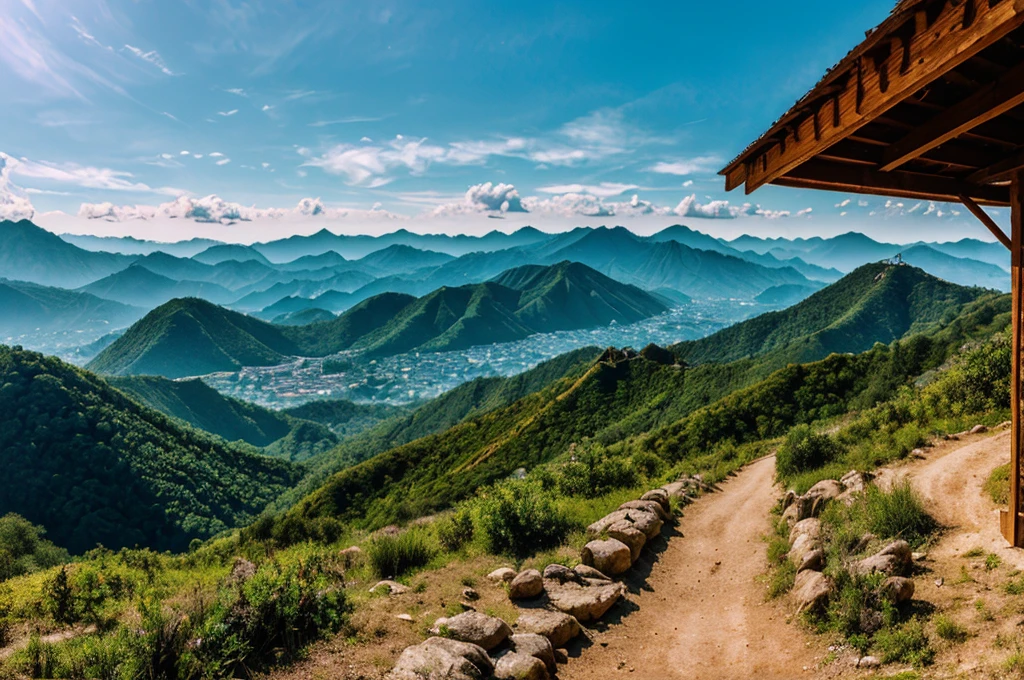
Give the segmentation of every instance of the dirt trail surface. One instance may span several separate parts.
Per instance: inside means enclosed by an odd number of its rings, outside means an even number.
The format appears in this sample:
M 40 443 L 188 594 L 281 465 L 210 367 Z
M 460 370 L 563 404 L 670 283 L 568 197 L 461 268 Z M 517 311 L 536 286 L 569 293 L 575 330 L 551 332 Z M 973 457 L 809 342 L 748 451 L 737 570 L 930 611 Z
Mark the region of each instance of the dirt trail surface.
M 687 508 L 678 529 L 684 536 L 672 538 L 643 582 L 631 583 L 631 602 L 640 607 L 593 636 L 593 644 L 558 674 L 564 680 L 602 680 L 606 678 L 632 678 L 656 680 L 684 679 L 777 678 L 810 677 L 818 664 L 816 649 L 808 646 L 809 636 L 796 626 L 787 624 L 788 601 L 765 603 L 765 588 L 760 579 L 766 564 L 766 544 L 761 538 L 770 531 L 770 509 L 779 496 L 773 484 L 774 456 L 753 463 L 722 484 L 719 492 L 706 495 Z

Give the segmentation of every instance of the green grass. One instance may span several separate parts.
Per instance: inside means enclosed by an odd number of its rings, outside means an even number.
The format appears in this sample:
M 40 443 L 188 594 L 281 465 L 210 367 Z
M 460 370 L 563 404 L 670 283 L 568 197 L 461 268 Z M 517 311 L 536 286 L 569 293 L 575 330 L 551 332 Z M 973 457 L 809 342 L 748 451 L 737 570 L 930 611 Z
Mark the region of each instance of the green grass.
M 937 527 L 936 523 L 925 510 L 921 499 L 908 480 L 904 480 L 893 485 L 890 490 L 884 491 L 873 485 L 869 487 L 866 497 L 866 508 L 869 529 L 880 538 L 900 538 L 906 540 L 913 546 L 920 545 Z
M 983 486 L 984 492 L 991 498 L 993 502 L 999 505 L 1004 505 L 1008 502 L 1009 490 L 1009 464 L 1005 464 L 995 468 L 986 480 Z
M 880 652 L 883 663 L 906 663 L 918 667 L 930 665 L 934 661 L 935 651 L 931 645 L 920 620 L 912 619 L 900 625 L 890 628 L 885 628 L 877 632 L 874 637 L 874 646 Z
M 425 529 L 413 528 L 394 535 L 379 535 L 367 543 L 366 550 L 370 564 L 375 574 L 382 578 L 397 578 L 405 575 L 415 569 L 426 566 L 438 551 L 433 544 Z
M 950 642 L 959 643 L 965 642 L 969 635 L 967 628 L 957 623 L 949 617 L 943 614 L 934 617 L 934 623 L 937 637 Z

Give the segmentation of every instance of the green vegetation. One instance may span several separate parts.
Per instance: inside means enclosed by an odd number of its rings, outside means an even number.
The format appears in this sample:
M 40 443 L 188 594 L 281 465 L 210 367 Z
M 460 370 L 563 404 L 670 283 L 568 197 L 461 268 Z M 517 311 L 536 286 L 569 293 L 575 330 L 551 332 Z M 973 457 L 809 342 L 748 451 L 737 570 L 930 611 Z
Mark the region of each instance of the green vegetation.
M 0 518 L 0 581 L 61 564 L 69 560 L 68 552 L 44 538 L 45 528 L 33 524 L 17 514 L 9 513 Z
M 984 491 L 992 500 L 995 504 L 1002 505 L 1006 505 L 1009 500 L 1009 474 L 1010 468 L 1008 463 L 995 468 L 985 482 L 983 486 Z
M 829 434 L 816 432 L 808 424 L 799 424 L 792 428 L 779 448 L 776 455 L 776 467 L 780 476 L 788 477 L 811 470 L 823 467 L 837 458 L 840 452 L 839 444 Z
M 430 544 L 426 531 L 422 529 L 412 529 L 394 535 L 383 533 L 367 543 L 368 557 L 374 571 L 380 578 L 394 578 L 402 576 L 414 569 L 425 566 L 435 554 Z
M 299 472 L 289 464 L 264 457 L 251 447 L 227 444 L 223 440 L 183 425 L 135 402 L 93 375 L 52 358 L 17 348 L 0 347 L 0 463 L 5 471 L 0 483 L 0 513 L 17 512 L 34 524 L 44 525 L 51 541 L 78 554 L 101 543 L 109 547 L 145 545 L 161 549 L 183 550 L 193 538 L 204 538 L 250 521 L 264 506 L 296 481 Z
M 442 351 L 525 338 L 533 333 L 637 321 L 667 310 L 663 303 L 645 291 L 619 283 L 579 263 L 562 262 L 548 267 L 530 267 L 507 271 L 502 280 L 516 288 L 494 282 L 441 288 L 421 298 L 389 292 L 365 300 L 335 319 L 299 326 L 275 326 L 195 298 L 175 299 L 153 310 L 89 363 L 90 370 L 113 375 L 159 375 L 174 378 L 280 363 L 289 355 L 325 356 L 349 349 L 361 349 L 367 356 L 396 354 L 411 351 Z

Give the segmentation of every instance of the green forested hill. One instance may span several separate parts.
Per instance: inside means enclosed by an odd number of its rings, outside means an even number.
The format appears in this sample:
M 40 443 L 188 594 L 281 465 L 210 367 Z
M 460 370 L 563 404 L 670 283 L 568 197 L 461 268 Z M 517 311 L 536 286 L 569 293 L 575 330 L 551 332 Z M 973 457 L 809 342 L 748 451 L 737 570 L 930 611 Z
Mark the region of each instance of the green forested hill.
M 966 303 L 996 293 L 978 288 L 967 288 L 941 280 L 915 267 L 877 263 L 863 266 L 790 308 L 765 314 L 729 327 L 700 340 L 681 343 L 672 349 L 690 363 L 724 362 L 770 353 L 774 354 L 773 366 L 820 359 L 833 352 L 863 352 L 877 342 L 888 343 L 912 333 L 920 332 L 957 315 Z
M 665 311 L 668 307 L 656 297 L 633 286 L 621 284 L 585 266 L 565 261 L 548 267 L 532 267 L 508 271 L 505 280 L 516 288 L 492 282 L 436 290 L 421 298 L 389 292 L 365 300 L 335 319 L 301 326 L 277 326 L 191 298 L 172 301 L 152 311 L 91 362 L 89 368 L 105 374 L 118 375 L 152 374 L 175 378 L 283 362 L 289 356 L 323 356 L 344 350 L 359 349 L 374 357 L 413 351 L 443 351 L 521 339 L 534 333 L 619 323 L 631 323 Z
M 297 470 L 288 463 L 260 455 L 251 447 L 230 444 L 184 425 L 135 402 L 90 373 L 41 354 L 0 346 L 0 464 L 5 472 L 0 479 L 0 515 L 12 511 L 48 528 L 50 539 L 76 553 L 101 543 L 110 548 L 140 544 L 159 549 L 183 550 L 192 538 L 205 538 L 231 527 L 243 525 L 298 479 Z
M 90 370 L 113 375 L 160 375 L 172 378 L 200 375 L 220 371 L 233 370 L 246 365 L 265 365 L 282 362 L 286 357 L 298 353 L 295 344 L 283 334 L 280 328 L 196 298 L 185 298 L 170 301 L 149 313 L 87 365 Z
M 17 335 L 38 329 L 46 331 L 65 330 L 70 328 L 90 330 L 121 327 L 137 320 L 145 313 L 144 309 L 133 307 L 85 293 L 77 292 L 25 282 L 0 279 L 0 335 Z

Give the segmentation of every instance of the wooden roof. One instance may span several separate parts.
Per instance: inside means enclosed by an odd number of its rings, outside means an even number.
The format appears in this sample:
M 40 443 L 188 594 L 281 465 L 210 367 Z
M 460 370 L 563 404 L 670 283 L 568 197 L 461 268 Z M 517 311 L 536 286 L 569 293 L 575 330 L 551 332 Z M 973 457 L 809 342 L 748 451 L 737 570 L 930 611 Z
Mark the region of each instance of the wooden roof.
M 747 194 L 766 184 L 947 201 L 971 200 L 987 205 L 1009 205 L 1009 176 L 1024 164 L 1024 0 L 901 0 L 890 15 L 785 114 L 723 170 L 728 191 L 745 184 Z

